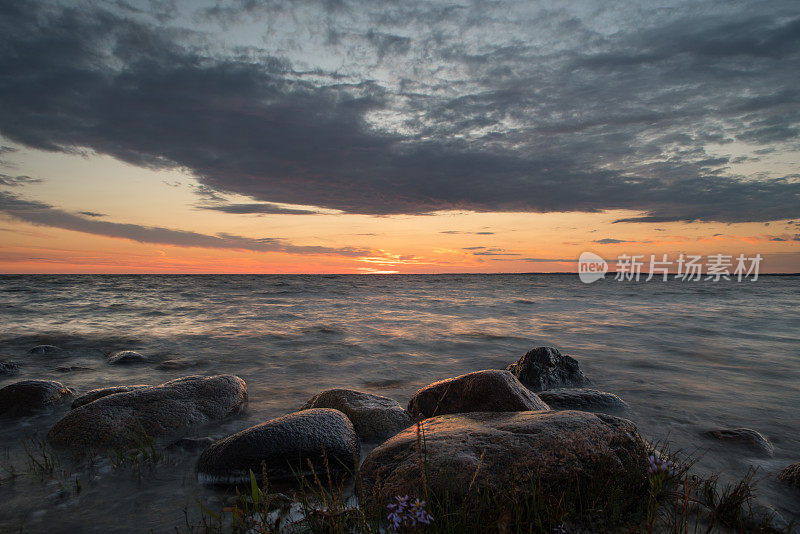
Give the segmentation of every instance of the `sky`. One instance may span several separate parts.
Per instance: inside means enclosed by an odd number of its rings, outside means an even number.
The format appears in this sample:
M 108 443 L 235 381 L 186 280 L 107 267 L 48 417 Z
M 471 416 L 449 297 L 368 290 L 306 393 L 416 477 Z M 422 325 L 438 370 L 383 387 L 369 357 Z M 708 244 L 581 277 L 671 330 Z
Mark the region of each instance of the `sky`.
M 434 1 L 177 0 L 53 1 L 0 2 L 0 273 L 338 273 L 575 272 L 578 255 L 589 250 L 612 262 L 620 255 L 762 255 L 761 272 L 800 272 L 800 2 L 780 1 Z

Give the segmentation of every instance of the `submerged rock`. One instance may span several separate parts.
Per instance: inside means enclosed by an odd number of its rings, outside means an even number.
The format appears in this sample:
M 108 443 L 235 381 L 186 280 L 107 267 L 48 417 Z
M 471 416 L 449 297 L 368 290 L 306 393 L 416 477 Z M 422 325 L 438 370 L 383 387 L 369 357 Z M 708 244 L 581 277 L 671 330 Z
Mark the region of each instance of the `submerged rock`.
M 214 439 L 210 437 L 185 437 L 187 438 L 182 438 L 167 446 L 167 450 L 175 450 L 194 451 L 207 448 L 209 446 L 214 443 Z
M 481 411 L 486 412 L 507 412 L 549 410 L 548 406 L 536 394 L 531 392 L 508 371 L 496 370 L 483 370 L 436 382 L 418 390 L 409 401 L 408 410 L 412 417 L 420 419 L 450 413 L 460 413 Z
M 13 375 L 17 373 L 19 369 L 19 364 L 13 361 L 0 361 L 0 376 L 9 376 Z
M 64 354 L 64 350 L 59 347 L 52 345 L 38 345 L 29 350 L 27 354 L 36 355 L 60 355 Z
M 778 480 L 786 484 L 795 488 L 800 489 L 800 462 L 798 462 L 788 466 L 781 471 L 778 475 Z
M 73 391 L 59 382 L 48 380 L 26 380 L 6 386 L 0 389 L 0 417 L 18 417 L 32 414 L 43 409 L 63 403 L 73 396 Z
M 539 347 L 533 349 L 524 355 L 516 362 L 508 366 L 507 370 L 513 373 L 526 387 L 536 392 L 557 388 L 568 388 L 581 387 L 590 383 L 580 370 L 578 362 L 574 358 L 562 354 L 556 349 L 552 347 Z
M 70 408 L 74 409 L 94 401 L 100 398 L 119 393 L 123 393 L 134 390 L 149 387 L 149 385 L 130 385 L 126 386 L 115 386 L 90 390 L 74 399 Z
M 564 491 L 579 491 L 587 501 L 602 500 L 606 495 L 609 480 L 615 480 L 615 487 L 634 495 L 646 489 L 648 448 L 631 421 L 609 415 L 575 411 L 480 413 L 449 414 L 426 419 L 420 423 L 424 436 L 424 450 L 420 451 L 416 427 L 407 429 L 377 447 L 367 456 L 359 472 L 365 495 L 374 496 L 382 506 L 399 495 L 423 496 L 421 458 L 425 458 L 428 489 L 439 499 L 445 498 L 457 502 L 477 500 L 485 505 L 489 500 L 479 501 L 487 493 L 499 499 L 512 495 L 517 502 L 535 496 L 547 502 L 558 501 Z
M 107 357 L 107 362 L 110 364 L 124 364 L 141 363 L 149 361 L 146 357 L 136 351 L 126 350 L 118 351 L 110 353 Z
M 592 412 L 609 413 L 621 412 L 629 410 L 628 404 L 614 394 L 586 388 L 577 388 L 575 389 L 556 389 L 538 392 L 538 396 L 554 410 L 576 410 Z
M 199 459 L 197 469 L 201 482 L 212 484 L 233 484 L 247 481 L 251 470 L 261 479 L 263 461 L 268 481 L 292 479 L 298 476 L 310 474 L 309 461 L 320 479 L 326 478 L 328 466 L 332 474 L 340 475 L 354 472 L 360 455 L 360 443 L 350 420 L 341 411 L 325 408 L 314 408 L 289 414 L 249 428 L 218 441 L 205 450 Z
M 746 428 L 737 428 L 735 429 L 721 429 L 711 430 L 704 433 L 705 436 L 715 440 L 747 448 L 753 452 L 772 457 L 774 454 L 774 448 L 770 441 L 760 433 L 754 430 Z
M 181 435 L 200 425 L 228 417 L 238 412 L 247 401 L 247 389 L 244 380 L 232 375 L 219 375 L 208 377 L 192 376 L 176 379 L 163 384 L 105 396 L 74 409 L 54 425 L 47 436 L 54 445 L 76 450 L 95 449 L 123 449 L 133 447 L 140 443 L 145 435 L 153 439 Z
M 401 407 L 398 402 L 390 398 L 347 389 L 330 389 L 317 394 L 302 406 L 301 411 L 313 408 L 330 408 L 338 410 L 344 413 L 352 423 L 357 434 L 361 440 L 369 442 L 387 438 L 408 427 L 411 423 L 411 419 L 406 410 Z

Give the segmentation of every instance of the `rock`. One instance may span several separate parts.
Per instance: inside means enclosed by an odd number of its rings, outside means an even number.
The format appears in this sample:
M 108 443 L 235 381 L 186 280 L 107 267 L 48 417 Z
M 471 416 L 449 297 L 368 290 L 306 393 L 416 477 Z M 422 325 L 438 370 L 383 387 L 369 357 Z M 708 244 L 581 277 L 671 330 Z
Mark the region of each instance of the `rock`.
M 89 391 L 74 399 L 71 408 L 74 409 L 94 401 L 100 398 L 119 393 L 123 393 L 137 389 L 152 387 L 148 385 L 130 385 L 128 386 L 118 386 L 94 389 Z
M 35 355 L 62 355 L 65 351 L 59 347 L 51 345 L 39 345 L 34 347 L 28 351 L 28 354 Z
M 232 375 L 218 375 L 210 377 L 190 376 L 173 380 L 158 386 L 147 387 L 105 396 L 74 409 L 54 425 L 47 436 L 53 445 L 78 450 L 126 449 L 140 444 L 144 435 L 153 439 L 182 435 L 202 424 L 223 419 L 239 412 L 247 400 L 247 389 L 244 380 Z
M 182 438 L 171 444 L 166 447 L 167 449 L 172 451 L 176 450 L 193 451 L 204 449 L 214 443 L 214 439 L 210 437 L 185 437 L 187 438 Z
M 346 389 L 331 389 L 317 394 L 302 406 L 301 411 L 313 408 L 329 408 L 336 409 L 344 413 L 352 423 L 357 434 L 361 440 L 369 442 L 388 438 L 411 425 L 411 418 L 398 402 L 390 398 Z
M 19 364 L 13 361 L 0 361 L 0 376 L 9 376 L 13 375 L 17 373 L 19 369 Z
M 155 367 L 160 370 L 179 370 L 197 366 L 197 362 L 187 360 L 175 359 L 171 359 L 160 362 Z
M 441 499 L 485 505 L 493 497 L 512 495 L 518 501 L 535 497 L 548 502 L 557 502 L 569 491 L 580 493 L 582 499 L 599 504 L 605 498 L 612 498 L 608 489 L 608 480 L 629 496 L 646 492 L 648 447 L 630 421 L 609 415 L 575 411 L 537 412 L 486 412 L 440 415 L 420 422 L 424 438 L 424 451 L 419 451 L 416 427 L 409 428 L 375 448 L 366 458 L 359 471 L 364 495 L 373 496 L 382 507 L 397 495 L 422 496 L 421 456 L 425 457 L 426 475 L 431 499 Z
M 734 429 L 723 429 L 711 430 L 704 433 L 705 436 L 719 441 L 748 448 L 754 452 L 770 457 L 774 455 L 774 447 L 766 437 L 754 430 L 746 428 L 738 428 Z
M 750 505 L 750 513 L 746 515 L 744 523 L 746 528 L 753 532 L 775 532 L 780 533 L 789 532 L 789 524 L 783 516 L 776 510 L 772 507 L 759 501 L 753 501 Z
M 781 471 L 778 475 L 778 480 L 795 488 L 800 489 L 800 462 L 797 462 L 788 466 Z
M 66 401 L 73 396 L 73 391 L 56 381 L 44 380 L 26 380 L 6 386 L 0 389 L 0 417 L 18 417 L 32 414 L 43 409 L 54 406 Z
M 482 411 L 487 412 L 508 412 L 542 410 L 550 409 L 538 396 L 527 389 L 508 371 L 496 370 L 483 370 L 436 382 L 417 391 L 409 402 L 408 411 L 413 418 L 424 418 L 444 414 Z
M 289 479 L 310 474 L 309 460 L 321 480 L 326 479 L 325 455 L 332 474 L 340 475 L 354 472 L 360 456 L 360 444 L 352 424 L 341 411 L 325 408 L 314 408 L 289 414 L 249 428 L 220 440 L 205 450 L 199 459 L 197 469 L 201 482 L 212 484 L 234 484 L 248 481 L 250 469 L 262 479 L 262 460 L 265 464 L 267 477 L 270 482 Z
M 524 355 L 516 362 L 508 366 L 507 370 L 511 372 L 527 387 L 533 391 L 537 392 L 549 389 L 580 387 L 590 383 L 580 370 L 578 362 L 574 358 L 560 353 L 557 349 L 550 347 L 539 347 L 533 349 Z
M 138 352 L 127 350 L 117 351 L 113 352 L 107 356 L 107 362 L 110 364 L 127 364 L 148 362 L 148 359 Z
M 609 413 L 621 412 L 629 410 L 628 404 L 614 394 L 586 388 L 578 388 L 576 389 L 555 389 L 539 392 L 538 396 L 554 410 L 576 410 L 592 412 Z

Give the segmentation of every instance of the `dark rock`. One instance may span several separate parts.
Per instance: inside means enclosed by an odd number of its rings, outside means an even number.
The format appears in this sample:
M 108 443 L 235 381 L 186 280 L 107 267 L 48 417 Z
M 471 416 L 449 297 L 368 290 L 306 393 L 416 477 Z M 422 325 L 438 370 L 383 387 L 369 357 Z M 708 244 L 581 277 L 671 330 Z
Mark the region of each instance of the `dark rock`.
M 337 410 L 324 408 L 315 408 L 289 414 L 249 428 L 220 440 L 205 450 L 199 459 L 197 468 L 201 482 L 212 484 L 233 484 L 247 481 L 251 470 L 261 479 L 263 460 L 269 481 L 293 479 L 298 476 L 310 474 L 308 462 L 312 464 L 314 470 L 321 479 L 327 477 L 326 458 L 332 474 L 340 475 L 354 472 L 360 455 L 360 444 L 352 424 L 343 413 Z
M 130 385 L 126 386 L 118 386 L 94 389 L 90 390 L 74 399 L 71 408 L 74 409 L 94 401 L 100 398 L 119 393 L 123 393 L 143 388 L 152 387 L 148 385 Z
M 774 455 L 774 447 L 766 437 L 754 430 L 746 428 L 738 428 L 734 429 L 723 429 L 711 430 L 704 433 L 705 436 L 725 443 L 745 447 L 754 452 L 770 457 Z
M 629 406 L 620 398 L 614 394 L 586 388 L 579 388 L 575 389 L 555 389 L 539 392 L 538 396 L 554 410 L 576 410 L 592 412 L 609 413 L 623 412 L 629 410 Z
M 0 389 L 0 416 L 7 417 L 18 417 L 32 414 L 38 411 L 63 403 L 73 396 L 73 391 L 56 381 L 44 380 L 26 380 L 12 384 Z
M 182 438 L 171 444 L 166 447 L 167 449 L 172 451 L 176 450 L 193 451 L 204 449 L 214 443 L 214 439 L 210 437 L 185 437 L 187 438 Z
M 179 437 L 202 424 L 223 419 L 239 412 L 247 400 L 247 389 L 244 380 L 232 375 L 220 375 L 209 377 L 191 376 L 173 380 L 160 385 L 105 396 L 72 410 L 52 427 L 47 437 L 54 445 L 75 450 L 92 450 L 123 449 L 136 446 L 145 435 L 153 439 L 168 437 Z
M 32 355 L 48 355 L 52 356 L 64 354 L 64 350 L 59 347 L 51 345 L 39 345 L 29 350 L 28 353 Z
M 13 361 L 0 361 L 0 376 L 9 376 L 13 375 L 17 373 L 19 369 L 19 364 Z
M 351 421 L 359 438 L 364 441 L 375 441 L 387 438 L 411 425 L 411 419 L 406 411 L 394 400 L 390 398 L 346 389 L 332 389 L 320 393 L 311 398 L 300 410 L 305 410 L 313 408 L 329 408 L 336 409 L 344 413 Z
M 188 360 L 175 359 L 171 359 L 160 362 L 155 367 L 160 370 L 179 370 L 197 366 L 197 362 Z
M 423 418 L 444 414 L 482 411 L 487 412 L 508 412 L 542 410 L 550 409 L 538 396 L 527 389 L 508 371 L 496 370 L 483 370 L 436 382 L 417 391 L 409 402 L 408 411 L 412 417 Z
M 777 478 L 782 482 L 790 486 L 795 488 L 800 489 L 800 462 L 797 462 L 786 467 L 779 473 Z
M 526 387 L 536 392 L 556 388 L 567 388 L 580 387 L 591 383 L 580 370 L 578 362 L 574 358 L 560 353 L 557 349 L 550 347 L 539 347 L 533 349 L 524 355 L 516 362 L 508 366 L 507 370 L 513 373 Z
M 138 352 L 127 350 L 117 351 L 113 352 L 107 356 L 107 362 L 110 364 L 128 364 L 148 362 L 148 359 Z
M 566 490 L 578 491 L 587 502 L 599 502 L 606 497 L 609 479 L 630 496 L 646 491 L 648 447 L 630 421 L 609 415 L 575 411 L 538 412 L 488 412 L 441 415 L 420 422 L 424 439 L 424 451 L 420 451 L 416 427 L 408 428 L 377 447 L 366 458 L 359 471 L 364 495 L 373 496 L 382 507 L 397 495 L 422 496 L 421 455 L 425 457 L 429 498 L 471 503 L 476 499 L 485 506 L 485 492 L 496 497 L 514 495 L 515 501 L 536 497 L 546 502 L 558 502 Z

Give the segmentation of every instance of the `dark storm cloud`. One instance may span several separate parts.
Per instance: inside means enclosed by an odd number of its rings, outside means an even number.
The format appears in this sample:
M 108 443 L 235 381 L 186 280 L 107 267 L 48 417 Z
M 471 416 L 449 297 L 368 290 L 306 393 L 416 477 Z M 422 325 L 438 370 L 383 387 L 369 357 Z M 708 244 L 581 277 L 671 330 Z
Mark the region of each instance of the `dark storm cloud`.
M 44 203 L 22 199 L 15 195 L 0 192 L 0 212 L 16 219 L 32 224 L 145 243 L 191 247 L 247 250 L 261 252 L 281 252 L 293 254 L 358 256 L 369 254 L 370 250 L 347 247 L 337 248 L 318 246 L 298 246 L 277 238 L 265 238 L 257 239 L 221 233 L 216 235 L 209 235 L 188 231 L 182 231 L 159 227 L 154 227 L 95 220 L 70 213 Z
M 797 177 L 744 176 L 731 171 L 731 156 L 717 153 L 736 139 L 763 146 L 764 155 L 795 147 L 800 120 L 800 95 L 795 74 L 800 68 L 800 9 L 795 2 L 774 2 L 767 11 L 757 3 L 653 11 L 646 2 L 615 13 L 527 12 L 527 3 L 483 3 L 457 8 L 410 2 L 401 4 L 330 2 L 323 5 L 240 1 L 201 10 L 205 21 L 235 22 L 288 13 L 315 48 L 298 60 L 274 55 L 273 49 L 303 48 L 295 39 L 273 44 L 271 32 L 263 50 L 229 51 L 208 44 L 215 36 L 195 36 L 199 29 L 177 27 L 175 7 L 167 2 L 154 19 L 173 21 L 169 26 L 150 22 L 133 8 L 58 7 L 54 4 L 4 3 L 0 8 L 0 135 L 36 149 L 68 152 L 89 149 L 144 167 L 185 169 L 195 175 L 212 201 L 227 193 L 243 194 L 260 202 L 310 205 L 362 214 L 418 214 L 444 210 L 545 212 L 631 209 L 644 214 L 616 222 L 714 221 L 732 222 L 776 220 L 800 216 L 800 184 Z M 295 66 L 327 54 L 341 54 L 341 71 Z M 376 56 L 391 76 L 378 79 L 370 70 Z M 231 204 L 219 211 L 241 213 L 248 204 Z M 371 51 L 351 44 L 356 33 Z M 607 31 L 595 21 L 605 19 L 617 28 Z

